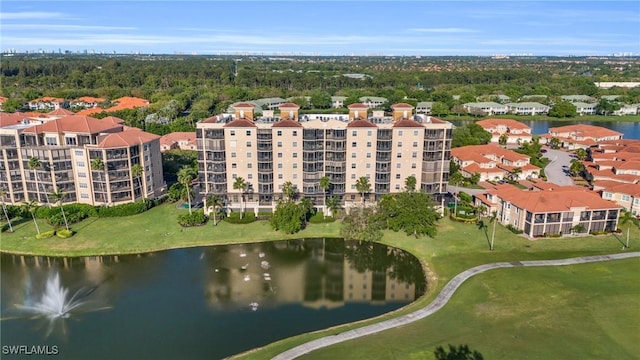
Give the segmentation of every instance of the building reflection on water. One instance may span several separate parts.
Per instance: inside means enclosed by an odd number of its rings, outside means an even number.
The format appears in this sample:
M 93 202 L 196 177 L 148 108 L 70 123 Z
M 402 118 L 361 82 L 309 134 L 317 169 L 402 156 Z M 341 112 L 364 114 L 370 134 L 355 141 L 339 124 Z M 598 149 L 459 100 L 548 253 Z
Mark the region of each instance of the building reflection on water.
M 204 255 L 207 259 L 205 292 L 209 305 L 214 308 L 230 308 L 251 306 L 255 310 L 260 307 L 288 304 L 299 304 L 311 308 L 337 308 L 349 303 L 363 303 L 384 304 L 394 302 L 408 303 L 422 295 L 426 289 L 424 276 L 418 260 L 406 252 L 379 244 L 350 242 L 339 239 L 304 239 L 242 245 L 217 246 L 206 250 Z M 399 265 L 398 261 L 411 264 Z M 400 273 L 407 270 L 413 274 Z

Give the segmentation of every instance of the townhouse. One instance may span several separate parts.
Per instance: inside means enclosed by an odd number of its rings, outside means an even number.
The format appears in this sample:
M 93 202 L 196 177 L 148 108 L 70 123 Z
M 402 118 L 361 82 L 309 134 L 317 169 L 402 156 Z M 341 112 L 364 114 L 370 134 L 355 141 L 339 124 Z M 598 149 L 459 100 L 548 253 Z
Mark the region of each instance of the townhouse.
M 86 116 L 72 115 L 38 124 L 24 122 L 20 116 L 1 114 L 0 119 L 0 186 L 6 190 L 5 201 L 16 205 L 32 199 L 40 204 L 50 204 L 49 195 L 55 191 L 62 191 L 66 194 L 62 203 L 82 203 L 96 205 L 113 205 L 162 196 L 165 190 L 160 153 L 159 136 L 147 133 L 139 129 L 126 127 L 121 119 L 111 117 L 100 120 Z M 140 173 L 134 170 L 139 164 Z
M 61 108 L 69 108 L 69 101 L 61 98 L 47 97 L 35 99 L 28 102 L 28 106 L 30 110 L 53 110 Z
M 463 104 L 463 106 L 469 113 L 474 114 L 497 115 L 502 115 L 507 113 L 508 109 L 506 105 L 501 104 L 494 102 L 471 102 Z
M 594 191 L 599 192 L 603 199 L 610 200 L 624 208 L 626 211 L 630 211 L 634 216 L 640 216 L 640 183 L 622 183 L 617 181 L 605 180 L 600 180 L 595 183 L 594 187 Z
M 165 135 L 160 138 L 160 151 L 162 152 L 173 149 L 190 150 L 197 150 L 196 136 L 195 132 L 174 132 Z
M 361 200 L 355 183 L 363 176 L 369 179 L 372 191 L 364 196 L 372 201 L 385 194 L 403 191 L 406 177 L 415 176 L 419 190 L 433 194 L 447 193 L 452 128 L 452 124 L 433 117 L 412 114 L 413 106 L 406 104 L 394 104 L 392 116 L 368 115 L 369 106 L 361 103 L 348 105 L 349 114 L 298 115 L 299 107 L 290 103 L 280 104 L 280 117 L 256 117 L 251 103 L 236 103 L 235 114 L 224 114 L 205 119 L 197 124 L 196 136 L 198 141 L 200 190 L 204 194 L 218 194 L 227 199 L 231 207 L 237 207 L 242 195 L 247 203 L 247 208 L 271 209 L 282 195 L 283 184 L 288 181 L 296 187 L 301 195 L 321 205 L 326 193 L 319 187 L 319 178 L 328 177 L 331 183 L 329 194 L 337 197 L 345 204 Z M 247 184 L 245 192 L 233 188 L 233 182 L 241 176 Z
M 475 200 L 477 206 L 482 205 L 488 208 L 489 213 L 496 212 L 498 221 L 504 225 L 510 225 L 517 229 L 522 230 L 525 235 L 531 238 L 552 235 L 565 235 L 575 233 L 595 233 L 616 231 L 619 217 L 622 207 L 614 202 L 601 198 L 598 194 L 587 189 L 573 186 L 559 186 L 549 183 L 543 183 L 532 190 L 521 190 L 511 186 L 502 186 L 477 196 Z
M 486 119 L 475 122 L 475 123 L 492 134 L 491 143 L 499 143 L 501 137 L 506 133 L 506 143 L 512 145 L 520 144 L 524 142 L 531 142 L 532 140 L 531 128 L 525 124 L 512 119 Z
M 548 114 L 550 107 L 546 105 L 536 102 L 521 102 L 517 103 L 507 103 L 506 105 L 509 113 L 519 115 L 529 115 Z
M 452 160 L 459 166 L 463 176 L 470 177 L 477 172 L 480 176 L 480 181 L 495 180 L 506 178 L 511 176 L 515 180 L 529 178 L 537 178 L 540 172 L 540 168 L 531 164 L 528 156 L 501 147 L 494 143 L 483 145 L 478 145 L 466 146 L 452 149 L 451 154 Z
M 623 138 L 623 134 L 619 132 L 602 127 L 583 124 L 578 124 L 574 125 L 571 125 L 549 128 L 548 133 L 541 135 L 541 141 L 547 142 L 552 138 L 558 138 L 561 142 L 563 147 L 568 149 L 585 148 L 595 145 L 600 142 L 612 140 L 619 140 Z

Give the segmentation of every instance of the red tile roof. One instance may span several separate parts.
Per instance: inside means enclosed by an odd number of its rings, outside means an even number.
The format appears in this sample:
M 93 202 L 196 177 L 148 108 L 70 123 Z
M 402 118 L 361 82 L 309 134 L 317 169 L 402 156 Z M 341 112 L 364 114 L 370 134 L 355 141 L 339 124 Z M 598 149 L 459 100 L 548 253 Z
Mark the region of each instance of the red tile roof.
M 19 124 L 21 124 L 23 119 L 25 118 L 24 114 L 20 113 L 8 113 L 0 112 L 0 127 L 9 126 Z
M 616 136 L 622 136 L 623 134 L 619 132 L 602 127 L 590 125 L 582 124 L 578 124 L 574 125 L 570 125 L 558 127 L 549 128 L 549 134 L 551 135 L 558 134 L 555 136 L 563 136 L 562 133 L 568 133 L 570 137 L 600 138 Z
M 272 128 L 285 127 L 302 127 L 302 126 L 299 122 L 292 119 L 282 119 L 272 125 Z
M 215 116 L 213 116 L 200 121 L 200 122 L 205 123 L 217 123 L 219 119 L 217 115 Z
M 241 118 L 243 119 L 236 119 L 224 125 L 223 127 L 257 127 L 253 122 L 247 119 Z
M 511 129 L 515 129 L 530 130 L 531 128 L 525 124 L 515 120 L 511 119 L 504 119 L 490 118 L 482 120 L 476 122 L 476 124 L 486 129 L 496 128 L 499 126 L 505 126 Z
M 99 148 L 116 148 L 132 146 L 132 145 L 146 143 L 160 138 L 160 136 L 145 132 L 137 128 L 128 128 L 122 132 L 112 133 L 101 137 L 97 146 Z
M 84 109 L 76 113 L 76 115 L 84 115 L 86 116 L 95 114 L 105 112 L 105 110 L 101 108 L 98 107 L 94 108 Z
M 82 96 L 84 97 L 80 97 L 74 100 L 74 102 L 97 103 L 100 103 L 105 102 L 105 99 L 88 96 Z
M 54 133 L 62 133 L 67 132 L 92 134 L 109 131 L 115 129 L 121 129 L 123 125 L 115 124 L 109 121 L 105 122 L 88 116 L 73 115 L 71 116 L 67 116 L 56 120 L 52 120 L 40 125 L 35 125 L 24 130 L 24 132 L 35 133 L 42 133 L 47 132 Z
M 599 195 L 592 191 L 573 186 L 562 186 L 552 190 L 526 191 L 515 188 L 511 189 L 506 189 L 490 190 L 489 193 L 494 194 L 506 201 L 510 202 L 521 209 L 535 213 L 559 212 L 568 211 L 572 208 L 577 207 L 583 207 L 589 209 L 618 209 L 622 207 L 610 201 L 602 199 Z
M 300 107 L 300 106 L 294 103 L 283 103 L 278 106 L 280 109 L 285 108 L 294 108 L 299 109 Z
M 367 105 L 360 103 L 354 103 L 347 106 L 348 109 L 368 109 L 369 107 Z
M 376 128 L 378 127 L 374 124 L 367 120 L 361 119 L 355 119 L 348 123 L 347 127 L 371 127 Z
M 391 105 L 391 108 L 394 109 L 411 109 L 415 108 L 411 105 L 406 103 L 398 103 Z
M 394 123 L 393 127 L 417 127 L 424 128 L 424 125 L 414 120 L 410 119 L 403 118 Z
M 160 145 L 170 146 L 178 142 L 183 141 L 187 141 L 191 145 L 197 144 L 196 139 L 196 132 L 173 132 L 160 137 Z
M 60 108 L 57 109 L 52 111 L 48 113 L 47 114 L 47 115 L 52 116 L 64 116 L 75 115 L 75 113 L 66 109 Z
M 241 102 L 234 105 L 234 108 L 254 108 L 255 106 L 256 105 L 246 102 Z

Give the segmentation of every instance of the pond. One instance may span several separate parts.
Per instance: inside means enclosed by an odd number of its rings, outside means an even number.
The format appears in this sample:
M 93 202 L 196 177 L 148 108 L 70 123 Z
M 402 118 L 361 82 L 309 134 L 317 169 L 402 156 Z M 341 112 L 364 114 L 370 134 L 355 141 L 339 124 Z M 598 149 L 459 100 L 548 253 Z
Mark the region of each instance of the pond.
M 173 250 L 139 255 L 75 258 L 26 257 L 3 254 L 1 258 L 2 350 L 4 356 L 9 351 L 43 351 L 55 352 L 63 358 L 105 359 L 126 358 L 183 359 L 222 358 L 295 335 L 380 315 L 402 307 L 424 294 L 427 284 L 419 261 L 408 252 L 378 244 L 319 238 Z M 10 346 L 28 346 L 22 349 Z
M 548 128 L 580 124 L 584 124 L 598 126 L 610 129 L 624 134 L 623 139 L 640 139 L 640 122 L 607 121 L 595 121 L 573 120 L 550 121 L 546 120 L 517 120 L 531 127 L 532 134 L 539 135 L 548 133 Z M 456 126 L 465 125 L 474 121 L 469 120 L 447 120 Z

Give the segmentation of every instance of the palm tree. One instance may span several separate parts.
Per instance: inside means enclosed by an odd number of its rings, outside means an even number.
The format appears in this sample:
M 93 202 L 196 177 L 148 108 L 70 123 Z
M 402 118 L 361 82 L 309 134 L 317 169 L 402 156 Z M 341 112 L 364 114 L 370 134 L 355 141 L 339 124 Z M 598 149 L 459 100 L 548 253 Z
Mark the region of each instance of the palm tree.
M 97 171 L 100 175 L 99 181 L 101 185 L 102 196 L 105 196 L 104 193 L 103 174 L 105 170 L 105 165 L 101 158 L 94 158 L 96 159 L 92 160 L 90 166 L 93 171 Z M 106 198 L 102 198 L 103 202 L 106 202 Z
M 417 181 L 415 177 L 416 176 L 408 176 L 405 180 L 405 191 L 410 192 L 414 192 L 416 189 Z
M 241 177 L 237 177 L 234 182 L 233 187 L 234 190 L 238 190 L 240 193 L 240 219 L 244 218 L 243 217 L 243 200 L 244 192 L 246 188 L 246 184 L 245 180 Z
M 134 164 L 131 168 L 131 174 L 133 178 L 138 180 L 137 183 L 138 181 L 137 187 L 141 187 L 141 178 L 143 175 L 144 171 L 143 167 L 139 164 Z M 144 189 L 141 189 L 141 194 L 144 198 Z M 135 200 L 135 187 L 134 189 L 133 196 Z
M 365 199 L 365 194 L 370 192 L 371 190 L 371 186 L 368 178 L 363 176 L 357 180 L 356 185 L 356 190 L 360 193 L 362 201 L 363 206 L 364 205 Z
M 325 210 L 322 217 L 326 218 L 326 213 L 327 191 L 329 190 L 331 183 L 331 182 L 329 178 L 330 177 L 324 176 L 323 177 L 319 179 L 319 186 L 323 191 L 324 196 L 323 197 L 323 201 L 325 208 Z
M 337 211 L 340 205 L 340 201 L 338 197 L 334 196 L 333 196 L 329 198 L 328 197 L 326 204 L 327 208 L 331 211 L 333 217 L 335 218 L 336 214 Z
M 619 218 L 619 222 L 620 226 L 625 226 L 626 224 L 627 231 L 626 240 L 626 244 L 623 248 L 629 248 L 629 241 L 630 229 L 632 225 L 637 225 L 638 221 L 633 214 L 629 211 L 623 211 L 623 215 Z
M 497 221 L 497 211 L 493 211 L 491 214 L 490 221 L 490 223 L 493 223 L 492 235 L 491 237 L 490 246 L 490 250 L 493 251 L 494 247 L 495 232 Z
M 31 156 L 28 161 L 28 166 L 33 172 L 36 184 L 37 203 L 38 202 L 40 202 L 40 198 L 39 185 L 38 178 L 36 170 L 40 167 L 41 163 L 37 157 Z
M 13 232 L 13 230 L 11 222 L 9 217 L 8 214 L 5 202 L 6 190 L 4 187 L 1 187 L 0 190 L 0 199 L 1 201 L 4 214 L 9 226 L 10 232 Z
M 498 143 L 502 146 L 506 146 L 507 144 L 508 138 L 508 134 L 506 133 L 504 133 L 500 135 Z
M 282 190 L 283 195 L 288 199 L 286 200 L 292 200 L 295 195 L 296 191 L 296 189 L 294 185 L 289 181 L 285 181 L 287 182 L 283 183 Z
M 520 167 L 516 167 L 509 172 L 509 176 L 510 180 L 515 181 L 518 179 L 519 179 L 520 174 L 522 174 L 522 168 Z
M 191 184 L 195 176 L 195 172 L 191 166 L 185 165 L 177 172 L 178 182 L 183 185 L 187 195 L 188 204 L 189 208 L 189 214 L 192 214 L 191 203 L 191 191 L 192 189 Z
M 570 162 L 569 171 L 570 172 L 572 176 L 577 176 L 581 174 L 585 169 L 585 168 L 584 164 L 580 161 L 576 159 L 572 159 Z
M 304 210 L 304 217 L 305 225 L 306 225 L 308 217 L 308 216 L 311 212 L 313 208 L 313 204 L 309 198 L 303 198 L 300 200 L 300 204 Z
M 23 203 L 23 211 L 26 212 L 30 213 L 34 222 L 38 236 L 40 234 L 40 230 L 35 217 L 35 211 L 37 207 L 37 202 L 33 201 L 35 200 L 31 200 Z
M 217 194 L 213 194 L 206 197 L 207 207 L 213 207 L 213 219 L 214 226 L 217 225 L 216 219 L 216 215 L 219 209 L 223 206 L 223 202 L 222 198 L 218 195 Z
M 587 151 L 583 148 L 578 148 L 577 150 L 576 148 L 575 154 L 578 160 L 582 161 L 586 159 L 588 155 Z
M 62 203 L 62 201 L 66 195 L 67 194 L 63 191 L 55 191 L 50 194 L 56 204 L 57 202 L 61 210 L 65 224 L 66 231 L 70 229 L 69 228 L 65 212 Z

